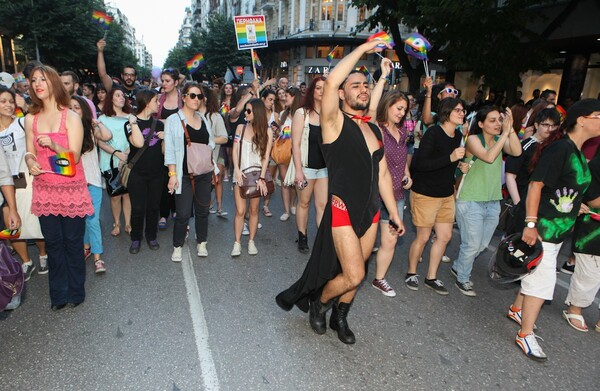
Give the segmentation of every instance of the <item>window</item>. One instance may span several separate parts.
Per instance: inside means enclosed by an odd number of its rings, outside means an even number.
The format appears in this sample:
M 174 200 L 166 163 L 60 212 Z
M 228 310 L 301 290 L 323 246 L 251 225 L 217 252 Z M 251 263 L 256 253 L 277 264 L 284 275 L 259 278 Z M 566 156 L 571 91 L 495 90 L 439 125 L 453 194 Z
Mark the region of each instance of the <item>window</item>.
M 321 20 L 331 20 L 333 17 L 332 12 L 333 14 L 333 6 L 334 0 L 322 0 L 321 13 Z
M 317 58 L 326 58 L 329 53 L 331 49 L 330 46 L 318 46 L 317 49 Z
M 358 8 L 358 22 L 362 22 L 365 21 L 366 17 L 367 7 L 365 6 Z
M 391 59 L 393 61 L 399 61 L 398 55 L 397 54 L 395 50 L 391 49 L 392 50 L 386 50 L 385 53 L 384 57 Z
M 307 46 L 306 49 L 305 58 L 310 59 L 315 58 L 315 47 L 313 46 Z
M 336 20 L 339 21 L 343 21 L 344 19 L 344 14 L 345 4 L 344 0 L 338 0 L 337 3 L 337 16 Z

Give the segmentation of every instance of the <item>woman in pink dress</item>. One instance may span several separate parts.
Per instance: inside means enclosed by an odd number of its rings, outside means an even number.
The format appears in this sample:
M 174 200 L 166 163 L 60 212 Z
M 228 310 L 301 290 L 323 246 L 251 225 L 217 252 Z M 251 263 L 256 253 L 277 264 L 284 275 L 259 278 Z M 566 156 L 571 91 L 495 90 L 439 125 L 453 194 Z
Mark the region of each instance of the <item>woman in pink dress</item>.
M 49 66 L 39 65 L 32 70 L 30 79 L 32 104 L 25 121 L 27 151 L 25 158 L 30 173 L 35 176 L 33 183 L 33 196 L 31 210 L 39 219 L 42 232 L 46 239 L 49 273 L 49 287 L 52 310 L 61 310 L 68 304 L 76 307 L 85 300 L 85 267 L 83 247 L 83 238 L 85 230 L 85 216 L 93 214 L 93 207 L 80 158 L 83 138 L 83 127 L 80 117 L 69 109 L 70 99 L 56 71 Z M 72 153 L 75 166 L 75 176 L 53 174 L 49 158 L 57 154 L 66 152 Z

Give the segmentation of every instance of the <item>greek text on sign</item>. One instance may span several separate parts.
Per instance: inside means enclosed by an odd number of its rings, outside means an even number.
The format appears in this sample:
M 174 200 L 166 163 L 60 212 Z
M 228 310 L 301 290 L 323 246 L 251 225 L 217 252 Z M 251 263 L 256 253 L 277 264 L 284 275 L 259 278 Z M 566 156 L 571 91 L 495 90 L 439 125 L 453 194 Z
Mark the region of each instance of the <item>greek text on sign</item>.
M 234 20 L 238 50 L 261 48 L 268 47 L 266 31 L 265 17 L 262 15 L 252 15 L 248 16 L 238 16 L 234 17 Z

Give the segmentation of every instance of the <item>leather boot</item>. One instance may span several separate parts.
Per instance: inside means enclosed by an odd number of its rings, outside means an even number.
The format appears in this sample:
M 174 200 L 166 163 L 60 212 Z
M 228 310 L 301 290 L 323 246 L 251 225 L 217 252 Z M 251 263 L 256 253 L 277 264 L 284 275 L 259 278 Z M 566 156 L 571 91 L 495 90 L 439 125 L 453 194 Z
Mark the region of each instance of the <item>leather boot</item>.
M 332 299 L 326 303 L 321 303 L 320 298 L 316 298 L 314 301 L 310 301 L 309 314 L 309 321 L 312 329 L 318 334 L 324 334 L 326 331 L 326 312 L 332 307 L 333 301 Z
M 355 344 L 355 337 L 354 333 L 350 330 L 347 321 L 347 317 L 351 304 L 352 303 L 347 303 L 339 302 L 341 303 L 334 304 L 331 317 L 330 318 L 330 325 L 331 329 L 337 331 L 338 337 L 343 343 L 348 344 Z
M 307 239 L 307 235 L 303 234 L 302 232 L 298 231 L 298 249 L 301 253 L 305 254 L 309 252 L 309 249 Z

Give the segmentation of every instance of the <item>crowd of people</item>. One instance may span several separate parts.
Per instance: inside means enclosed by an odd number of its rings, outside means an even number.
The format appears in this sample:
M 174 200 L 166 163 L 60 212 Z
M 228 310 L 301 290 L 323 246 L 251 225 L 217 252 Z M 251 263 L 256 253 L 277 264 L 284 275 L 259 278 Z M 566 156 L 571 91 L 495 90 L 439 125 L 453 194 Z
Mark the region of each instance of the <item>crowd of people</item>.
M 519 99 L 509 108 L 502 97 L 484 99 L 481 91 L 470 105 L 460 99 L 460 91 L 450 82 L 435 85 L 430 77 L 424 78 L 423 91 L 404 93 L 386 85 L 393 64 L 387 59 L 381 59 L 381 77 L 373 84 L 354 66 L 363 55 L 383 50 L 381 42 L 366 42 L 344 57 L 326 77 L 321 76 L 295 87 L 285 77 L 238 86 L 229 83 L 211 85 L 189 81 L 175 69 L 163 69 L 157 89 L 139 84 L 134 66 L 124 66 L 120 78 L 108 76 L 104 60 L 105 40 L 97 42 L 99 84 L 81 84 L 77 73 L 68 70 L 61 73 L 44 64 L 31 62 L 11 86 L 0 87 L 0 184 L 4 198 L 3 214 L 5 227 L 22 231 L 10 244 L 21 260 L 26 281 L 35 272 L 49 275 L 50 303 L 54 312 L 85 301 L 85 259 L 93 255 L 95 273 L 105 273 L 100 215 L 103 196 L 109 196 L 112 219 L 111 236 L 130 235 L 130 255 L 138 254 L 144 240 L 151 251 L 161 248 L 156 235 L 173 218 L 172 261 L 180 263 L 192 216 L 197 257 L 209 257 L 208 215 L 229 216 L 223 205 L 224 182 L 232 181 L 235 204 L 231 257 L 242 255 L 242 235 L 249 235 L 246 252 L 255 256 L 259 251 L 255 239 L 260 228 L 259 215 L 272 218 L 270 182 L 279 182 L 283 208 L 279 220 L 286 222 L 295 214 L 298 252 L 311 255 L 300 279 L 276 297 L 277 304 L 287 312 L 295 306 L 308 313 L 310 326 L 318 335 L 327 332 L 326 313 L 332 308 L 329 324 L 343 343 L 352 344 L 357 339 L 348 324 L 348 314 L 378 237 L 375 278 L 370 284 L 384 295 L 393 298 L 397 293 L 385 278 L 395 254 L 398 237 L 404 234 L 404 211 L 408 208 L 417 233 L 406 254 L 405 286 L 410 290 L 420 290 L 420 265 L 426 245 L 432 243 L 422 284 L 443 296 L 449 292 L 437 275 L 441 262 L 453 262 L 444 254 L 457 223 L 460 234 L 460 251 L 451 268 L 457 290 L 468 297 L 477 296 L 471 277 L 475 259 L 487 248 L 498 225 L 503 198 L 513 203 L 507 233 L 522 232 L 522 240 L 532 246 L 540 239 L 545 253 L 537 270 L 523 278 L 521 289 L 506 315 L 521 326 L 515 340 L 527 356 L 541 361 L 547 358 L 534 336 L 535 322 L 544 301 L 553 299 L 558 251 L 565 240 L 571 236 L 573 256 L 562 268 L 573 275 L 563 315 L 571 327 L 584 332 L 588 330 L 580 309 L 591 305 L 600 286 L 598 223 L 591 217 L 600 211 L 600 100 L 572 100 L 567 110 L 556 107 L 556 91 L 545 90 L 527 104 Z M 75 175 L 52 175 L 49 157 L 67 152 L 73 155 Z M 313 241 L 308 239 L 309 209 L 313 201 L 318 232 Z M 258 197 L 247 199 L 241 191 L 252 172 Z M 35 242 L 39 250 L 39 263 L 34 263 L 27 251 L 27 240 Z M 112 179 L 127 173 L 126 187 Z M 15 296 L 8 309 L 17 308 L 20 298 Z

